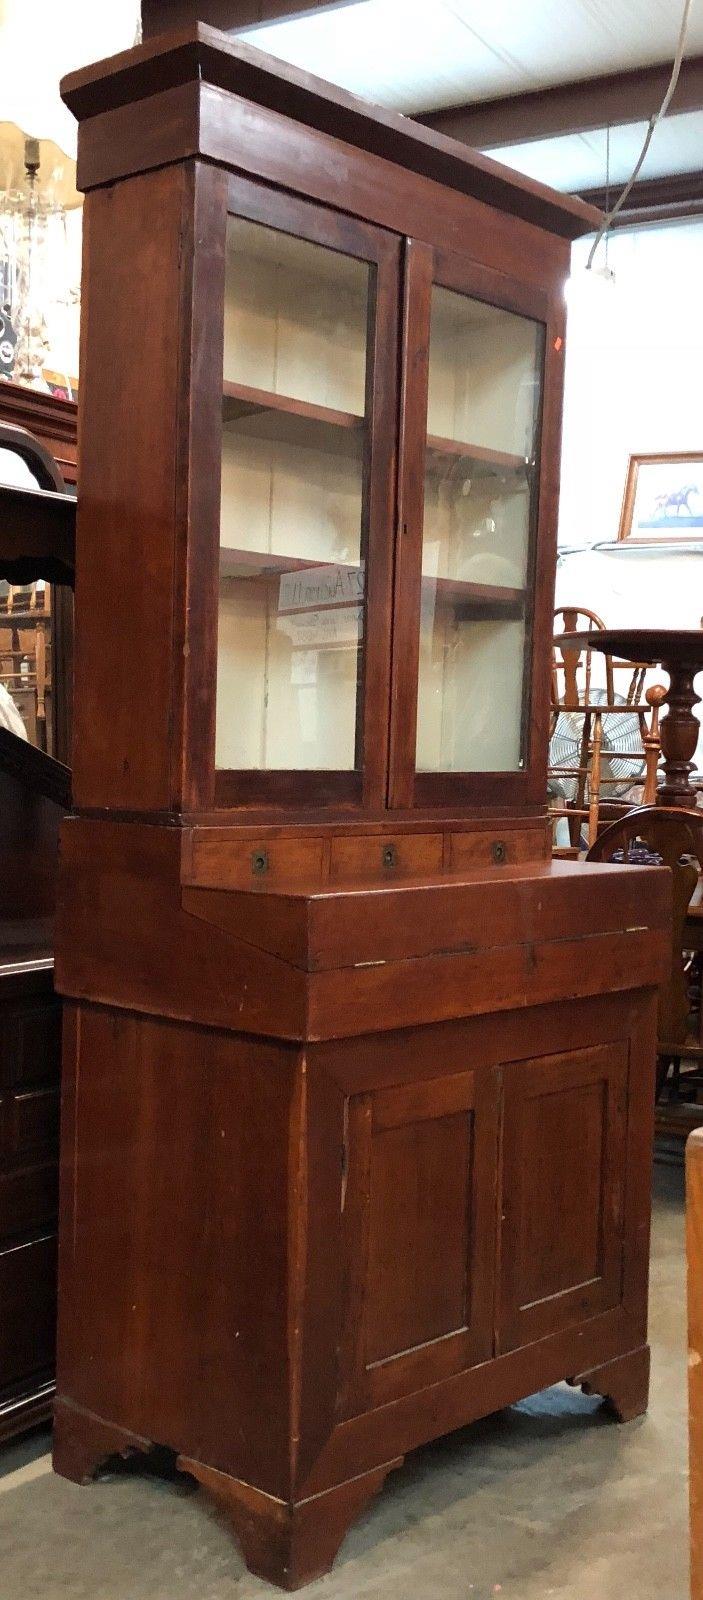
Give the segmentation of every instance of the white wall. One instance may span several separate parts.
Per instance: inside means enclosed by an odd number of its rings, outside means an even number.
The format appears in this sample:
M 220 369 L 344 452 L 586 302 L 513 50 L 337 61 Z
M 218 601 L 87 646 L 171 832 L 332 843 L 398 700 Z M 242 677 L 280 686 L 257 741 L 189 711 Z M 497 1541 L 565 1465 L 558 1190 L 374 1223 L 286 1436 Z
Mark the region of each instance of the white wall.
M 559 535 L 561 555 L 557 576 L 557 604 L 582 603 L 596 611 L 608 625 L 699 628 L 703 614 L 703 555 L 680 549 L 664 553 L 626 544 L 601 552 L 587 549 L 596 542 L 616 541 L 630 453 L 703 451 L 703 220 L 617 233 L 609 243 L 609 264 L 616 275 L 612 284 L 583 271 L 591 241 L 579 241 L 574 248 L 569 303 Z M 697 767 L 703 771 L 703 731 L 697 754 Z M 703 673 L 696 682 L 703 697 Z M 658 669 L 650 677 L 663 680 Z M 602 247 L 596 264 L 603 264 Z
M 568 320 L 559 543 L 571 546 L 616 538 L 629 454 L 703 449 L 703 220 L 616 233 L 609 242 L 609 264 L 616 276 L 613 284 L 583 270 L 591 241 L 578 241 L 573 251 Z M 603 264 L 604 253 L 601 246 L 595 265 Z

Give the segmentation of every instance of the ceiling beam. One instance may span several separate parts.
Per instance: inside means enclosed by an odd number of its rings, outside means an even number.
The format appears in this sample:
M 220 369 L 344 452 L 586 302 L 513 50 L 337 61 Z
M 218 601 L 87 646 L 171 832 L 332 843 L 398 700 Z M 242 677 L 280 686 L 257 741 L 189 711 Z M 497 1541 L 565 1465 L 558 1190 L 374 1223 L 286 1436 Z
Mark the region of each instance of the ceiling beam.
M 648 119 L 663 101 L 671 73 L 671 63 L 646 67 L 556 86 L 529 93 L 476 102 L 423 114 L 419 120 L 437 131 L 480 149 L 486 150 L 612 126 L 625 125 Z M 670 112 L 684 112 L 703 109 L 703 55 L 684 60 Z
M 703 170 L 638 181 L 631 191 L 625 206 L 615 219 L 613 226 L 618 227 L 703 215 Z M 612 185 L 608 191 L 601 187 L 580 191 L 580 198 L 604 211 L 615 203 L 623 185 Z
M 215 27 L 227 33 L 234 34 L 244 29 L 285 19 L 290 20 L 319 10 L 334 10 L 346 5 L 359 3 L 359 0 L 142 0 L 142 33 L 144 39 L 199 21 Z

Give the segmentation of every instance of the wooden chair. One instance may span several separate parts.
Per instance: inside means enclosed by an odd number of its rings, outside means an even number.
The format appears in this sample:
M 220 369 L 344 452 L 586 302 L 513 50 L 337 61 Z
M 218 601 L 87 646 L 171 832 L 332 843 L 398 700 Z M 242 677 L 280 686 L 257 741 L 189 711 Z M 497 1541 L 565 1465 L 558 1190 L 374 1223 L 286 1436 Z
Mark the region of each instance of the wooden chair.
M 30 741 L 51 754 L 53 750 L 52 720 L 46 713 L 52 698 L 52 614 L 50 585 L 30 584 L 9 585 L 6 593 L 0 595 L 0 678 L 16 703 L 25 722 Z M 58 492 L 64 489 L 63 478 L 56 462 L 44 445 L 22 428 L 0 420 L 0 449 L 8 450 L 28 466 L 38 488 Z
M 659 991 L 657 1097 L 661 1094 L 669 1072 L 672 1067 L 674 1095 L 678 1095 L 680 1086 L 680 1064 L 683 1056 L 695 1062 L 703 1059 L 703 1046 L 700 1042 L 700 1023 L 696 1039 L 691 1037 L 689 1020 L 691 1007 L 688 978 L 690 965 L 686 960 L 689 907 L 699 882 L 699 875 L 703 867 L 703 811 L 690 811 L 660 806 L 649 806 L 634 809 L 604 829 L 588 851 L 586 860 L 609 861 L 631 861 L 633 865 L 662 863 L 671 869 L 673 878 L 672 963 L 669 982 Z
M 579 760 L 576 768 L 549 767 L 549 776 L 557 779 L 567 776 L 576 778 L 576 795 L 562 807 L 552 807 L 554 815 L 568 817 L 571 851 L 578 848 L 581 819 L 587 817 L 589 846 L 594 843 L 598 830 L 602 787 L 617 780 L 603 775 L 603 717 L 635 713 L 639 721 L 645 770 L 642 799 L 645 805 L 654 804 L 659 754 L 659 711 L 666 694 L 665 687 L 656 684 L 644 692 L 645 665 L 614 661 L 612 656 L 597 652 L 599 670 L 605 673 L 605 699 L 600 703 L 593 699 L 593 650 L 588 646 L 569 646 L 569 636 L 574 633 L 594 633 L 606 629 L 603 620 L 587 607 L 558 607 L 554 615 L 555 640 L 552 671 L 552 735 L 556 727 L 560 713 L 572 713 L 583 718 Z M 622 703 L 616 703 L 615 674 L 624 671 L 630 675 Z M 631 757 L 632 751 L 608 750 L 609 757 Z
M 6 595 L 0 595 L 0 678 L 23 716 L 30 742 L 51 753 L 50 723 L 47 717 L 47 706 L 52 694 L 51 669 L 51 591 L 48 585 L 35 585 L 20 587 L 9 585 Z

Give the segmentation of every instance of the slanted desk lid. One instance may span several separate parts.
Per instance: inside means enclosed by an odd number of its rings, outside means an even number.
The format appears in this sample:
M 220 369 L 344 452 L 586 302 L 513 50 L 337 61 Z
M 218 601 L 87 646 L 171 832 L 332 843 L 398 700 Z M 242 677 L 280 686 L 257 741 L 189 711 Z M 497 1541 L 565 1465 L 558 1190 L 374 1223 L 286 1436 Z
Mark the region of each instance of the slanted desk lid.
M 187 888 L 182 891 L 183 909 L 296 967 L 312 972 L 519 945 L 551 943 L 606 934 L 656 929 L 668 931 L 671 896 L 670 873 L 661 869 L 563 861 L 545 861 L 459 874 L 430 877 L 390 884 L 372 882 L 344 886 L 259 889 L 248 891 Z

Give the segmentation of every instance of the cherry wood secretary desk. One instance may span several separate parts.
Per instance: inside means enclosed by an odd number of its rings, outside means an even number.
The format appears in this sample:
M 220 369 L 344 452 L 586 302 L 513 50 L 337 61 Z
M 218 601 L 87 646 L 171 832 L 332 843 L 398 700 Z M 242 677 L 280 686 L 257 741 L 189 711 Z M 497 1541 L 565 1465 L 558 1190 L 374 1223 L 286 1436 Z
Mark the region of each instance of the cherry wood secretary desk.
M 645 1408 L 648 1376 L 646 1309 L 656 990 L 668 952 L 669 878 L 664 871 L 550 862 L 545 797 L 564 314 L 570 238 L 594 227 L 595 213 L 402 118 L 371 107 L 200 25 L 72 76 L 63 93 L 80 122 L 79 183 L 87 191 L 79 423 L 74 815 L 63 825 L 57 975 L 66 1006 L 56 1470 L 81 1482 L 110 1454 L 164 1448 L 228 1509 L 251 1570 L 292 1589 L 328 1568 L 352 1519 L 412 1447 L 566 1376 L 609 1398 L 621 1419 Z

